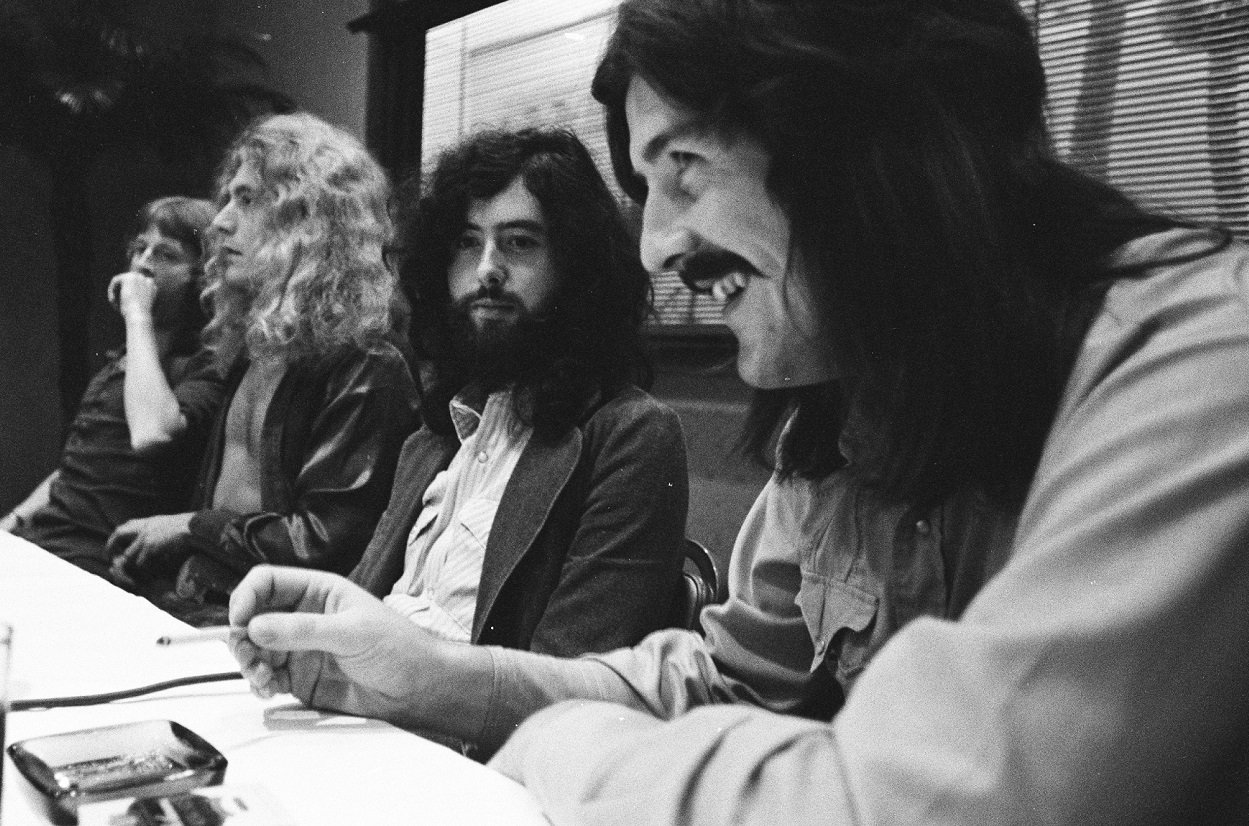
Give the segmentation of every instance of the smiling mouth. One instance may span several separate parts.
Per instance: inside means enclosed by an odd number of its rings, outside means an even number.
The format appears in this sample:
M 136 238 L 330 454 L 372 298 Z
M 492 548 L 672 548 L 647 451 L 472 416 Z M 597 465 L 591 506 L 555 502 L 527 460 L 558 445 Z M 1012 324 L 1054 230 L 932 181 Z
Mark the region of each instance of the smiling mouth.
M 710 295 L 719 302 L 730 303 L 740 296 L 749 283 L 750 276 L 742 272 L 735 271 L 724 274 L 710 285 Z

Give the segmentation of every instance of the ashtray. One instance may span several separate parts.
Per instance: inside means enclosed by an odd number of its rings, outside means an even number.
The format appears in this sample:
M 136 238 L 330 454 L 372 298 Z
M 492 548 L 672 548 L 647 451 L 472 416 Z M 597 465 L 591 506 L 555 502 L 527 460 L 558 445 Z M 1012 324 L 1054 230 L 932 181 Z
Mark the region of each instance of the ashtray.
M 222 783 L 227 763 L 226 758 L 204 739 L 181 724 L 167 720 L 152 720 L 88 729 L 26 739 L 9 746 L 7 750 L 15 766 L 42 797 L 54 822 L 75 823 L 78 807 L 84 803 L 131 797 L 175 794 L 199 787 Z

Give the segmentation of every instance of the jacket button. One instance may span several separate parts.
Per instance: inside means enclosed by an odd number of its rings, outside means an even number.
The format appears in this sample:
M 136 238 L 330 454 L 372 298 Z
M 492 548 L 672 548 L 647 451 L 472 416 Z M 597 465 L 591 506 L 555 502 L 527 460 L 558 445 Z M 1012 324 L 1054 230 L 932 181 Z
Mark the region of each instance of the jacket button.
M 487 453 L 484 451 L 482 451 L 477 454 L 477 461 L 483 464 L 487 462 L 489 458 Z
M 931 531 L 931 527 L 929 522 L 924 519 L 920 519 L 915 524 L 915 532 L 920 535 L 927 536 Z

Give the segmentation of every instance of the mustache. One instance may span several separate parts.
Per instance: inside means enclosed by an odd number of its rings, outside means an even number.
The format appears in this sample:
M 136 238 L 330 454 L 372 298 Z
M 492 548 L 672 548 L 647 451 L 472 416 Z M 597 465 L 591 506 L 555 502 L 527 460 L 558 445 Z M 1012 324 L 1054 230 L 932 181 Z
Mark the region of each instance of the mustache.
M 667 271 L 676 274 L 687 283 L 706 283 L 714 281 L 732 272 L 738 272 L 750 275 L 758 275 L 756 268 L 738 254 L 719 248 L 702 248 L 679 257 Z
M 520 297 L 514 293 L 504 290 L 501 285 L 494 283 L 480 286 L 476 292 L 455 301 L 453 305 L 455 309 L 466 312 L 475 302 L 484 300 L 510 303 L 517 307 L 523 308 L 524 304 Z

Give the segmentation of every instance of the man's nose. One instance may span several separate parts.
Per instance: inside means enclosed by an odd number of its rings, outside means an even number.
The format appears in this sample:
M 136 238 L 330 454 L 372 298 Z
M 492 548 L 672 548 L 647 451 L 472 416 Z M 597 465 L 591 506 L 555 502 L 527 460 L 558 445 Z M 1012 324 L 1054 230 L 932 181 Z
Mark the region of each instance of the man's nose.
M 153 252 L 152 247 L 147 247 L 132 257 L 131 266 L 131 271 L 139 273 L 148 276 L 154 276 L 154 271 L 152 266 Z
M 210 224 L 210 231 L 215 234 L 220 235 L 228 235 L 233 231 L 234 227 L 233 217 L 229 205 L 219 211 Z
M 491 241 L 487 241 L 484 245 L 478 262 L 477 271 L 478 280 L 482 285 L 503 284 L 507 279 L 507 272 L 506 263 L 497 245 Z
M 670 201 L 662 196 L 652 193 L 643 206 L 640 251 L 642 263 L 646 270 L 652 273 L 659 273 L 673 268 L 680 257 L 694 250 L 698 245 L 698 236 L 680 221 L 680 213 Z

